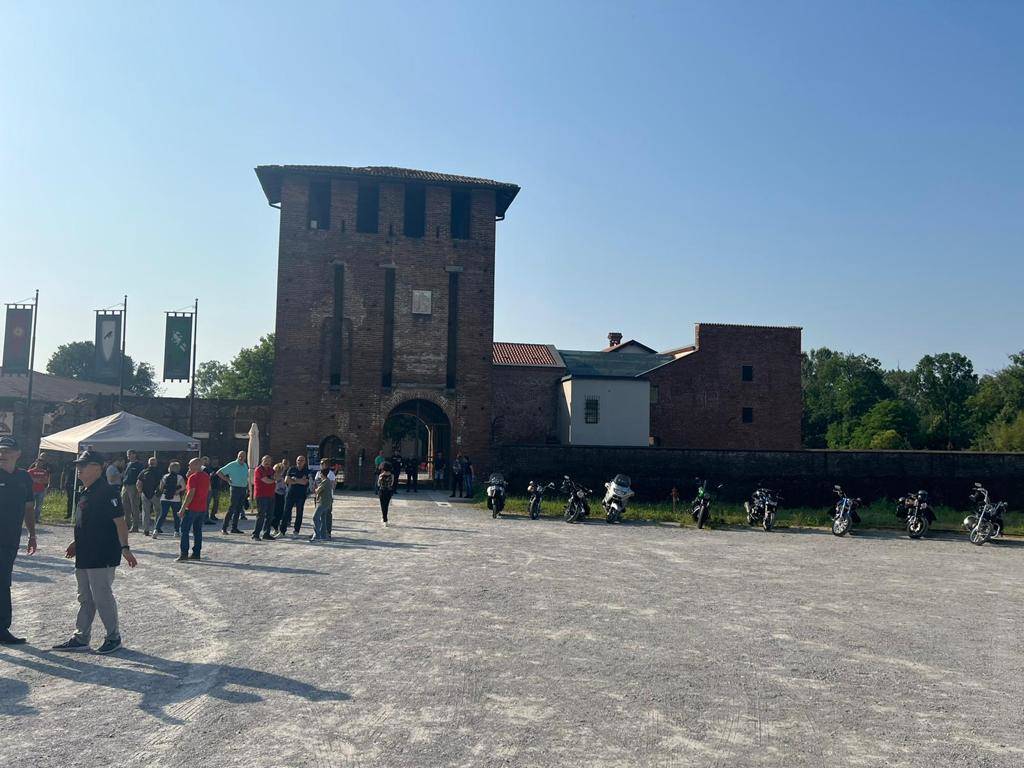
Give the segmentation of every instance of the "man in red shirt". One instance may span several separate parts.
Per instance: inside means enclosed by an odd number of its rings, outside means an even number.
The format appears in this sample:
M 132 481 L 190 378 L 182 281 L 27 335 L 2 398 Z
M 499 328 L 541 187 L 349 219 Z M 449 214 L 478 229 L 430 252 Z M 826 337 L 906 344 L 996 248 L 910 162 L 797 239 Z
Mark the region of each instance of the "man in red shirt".
M 181 524 L 180 555 L 176 562 L 201 559 L 202 535 L 207 513 L 207 504 L 210 491 L 210 476 L 202 470 L 202 464 L 200 458 L 194 458 L 189 461 L 186 483 L 186 493 L 182 503 L 183 514 Z M 188 555 L 190 529 L 194 537 L 194 541 L 191 556 Z
M 254 475 L 254 495 L 257 506 L 258 514 L 252 538 L 258 541 L 261 537 L 265 540 L 272 540 L 276 538 L 270 534 L 273 516 L 276 481 L 271 457 L 267 455 L 262 458 L 260 466 L 256 468 Z
M 35 521 L 40 524 L 46 491 L 50 483 L 51 477 L 51 471 L 45 457 L 41 454 L 36 461 L 29 467 L 28 472 L 32 480 L 32 489 L 33 493 Z

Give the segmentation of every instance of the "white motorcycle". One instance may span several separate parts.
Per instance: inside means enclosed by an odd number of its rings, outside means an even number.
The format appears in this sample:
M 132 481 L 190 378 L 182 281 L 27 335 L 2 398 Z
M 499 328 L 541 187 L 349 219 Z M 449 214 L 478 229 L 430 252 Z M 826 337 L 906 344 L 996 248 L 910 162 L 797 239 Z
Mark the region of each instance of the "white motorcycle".
M 492 510 L 492 517 L 497 518 L 502 512 L 505 506 L 506 494 L 506 482 L 502 473 L 493 472 L 488 479 L 486 492 L 488 509 Z
M 625 511 L 628 499 L 635 494 L 630 487 L 631 482 L 628 476 L 618 473 L 611 481 L 605 484 L 606 492 L 602 504 L 606 512 L 606 520 L 609 524 L 620 522 Z

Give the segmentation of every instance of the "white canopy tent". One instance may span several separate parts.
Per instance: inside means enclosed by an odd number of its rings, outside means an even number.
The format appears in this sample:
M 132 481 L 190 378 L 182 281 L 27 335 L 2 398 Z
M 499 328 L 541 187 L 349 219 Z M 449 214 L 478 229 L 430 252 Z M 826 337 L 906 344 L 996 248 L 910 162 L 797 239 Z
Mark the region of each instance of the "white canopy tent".
M 169 451 L 199 452 L 200 442 L 186 435 L 146 419 L 122 411 L 42 438 L 40 442 L 40 450 L 60 451 L 76 454 L 87 448 L 110 453 L 131 450 L 142 452 Z

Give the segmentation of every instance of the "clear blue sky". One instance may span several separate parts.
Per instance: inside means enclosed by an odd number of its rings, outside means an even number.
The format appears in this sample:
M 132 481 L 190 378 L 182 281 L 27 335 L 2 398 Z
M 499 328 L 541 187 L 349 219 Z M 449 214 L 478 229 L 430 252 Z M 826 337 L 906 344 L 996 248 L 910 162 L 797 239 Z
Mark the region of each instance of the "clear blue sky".
M 874 354 L 886 365 L 912 366 L 925 352 L 962 351 L 984 372 L 1024 345 L 1024 5 L 1018 2 L 715 3 L 272 3 L 3 3 L 0 8 L 0 254 L 3 302 L 42 292 L 37 367 L 62 341 L 92 338 L 92 311 L 129 295 L 128 353 L 161 367 L 163 312 L 200 300 L 199 360 L 227 358 L 273 328 L 278 213 L 267 206 L 252 169 L 261 163 L 382 164 L 477 175 L 519 183 L 523 189 L 499 228 L 495 333 L 498 340 L 550 342 L 566 348 L 598 348 L 612 329 L 660 348 L 689 343 L 695 321 L 802 325 L 805 344 Z

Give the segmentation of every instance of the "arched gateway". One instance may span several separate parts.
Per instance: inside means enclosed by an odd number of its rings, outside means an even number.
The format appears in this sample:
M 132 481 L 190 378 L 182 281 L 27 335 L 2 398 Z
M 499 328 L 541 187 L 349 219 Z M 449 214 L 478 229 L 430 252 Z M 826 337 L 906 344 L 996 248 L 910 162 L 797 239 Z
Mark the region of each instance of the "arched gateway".
M 451 437 L 451 422 L 444 410 L 436 403 L 423 399 L 413 399 L 402 402 L 392 409 L 384 421 L 382 429 L 382 446 L 386 456 L 399 449 L 406 459 L 415 456 L 419 461 L 420 482 L 428 482 L 437 487 L 444 487 L 444 475 L 447 463 L 450 459 Z M 443 474 L 438 478 L 438 468 Z

